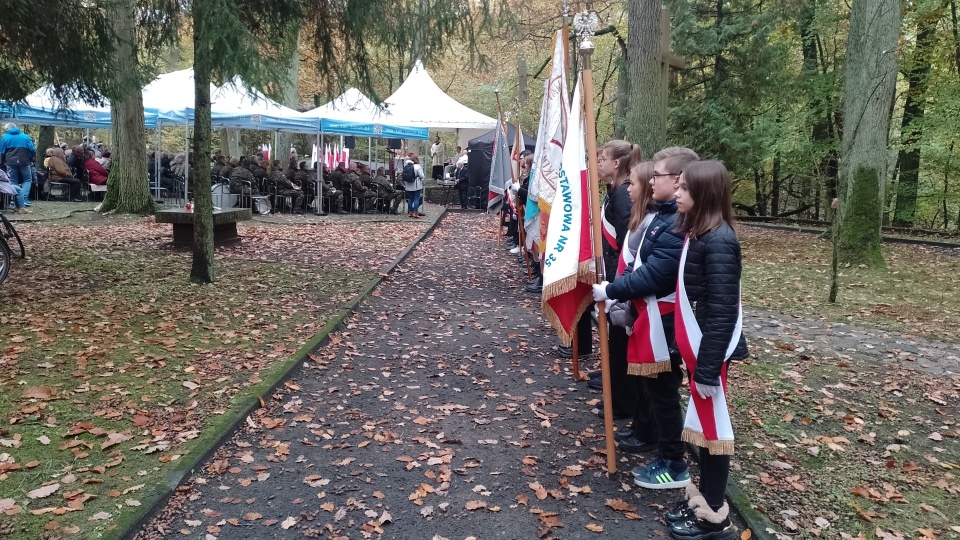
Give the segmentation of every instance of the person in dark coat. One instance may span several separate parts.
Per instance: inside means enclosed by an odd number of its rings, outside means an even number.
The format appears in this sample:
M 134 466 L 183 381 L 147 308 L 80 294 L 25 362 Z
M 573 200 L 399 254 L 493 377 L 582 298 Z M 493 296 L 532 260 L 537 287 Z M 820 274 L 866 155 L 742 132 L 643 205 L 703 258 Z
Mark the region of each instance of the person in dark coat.
M 601 209 L 603 261 L 605 273 L 608 278 L 616 276 L 620 254 L 627 232 L 632 206 L 628 190 L 630 172 L 634 165 L 642 161 L 642 154 L 640 146 L 623 140 L 613 140 L 604 144 L 598 151 L 598 176 L 606 183 L 607 193 Z M 627 377 L 627 336 L 625 328 L 611 327 L 608 335 L 613 411 L 613 418 L 633 418 L 636 412 L 638 397 L 635 386 Z M 601 408 L 601 414 L 605 413 Z
M 684 445 L 681 437 L 683 422 L 679 391 L 682 383 L 681 359 L 676 349 L 673 328 L 673 311 L 663 312 L 664 306 L 673 307 L 671 296 L 675 291 L 684 236 L 674 230 L 677 217 L 675 194 L 676 179 L 684 168 L 698 159 L 697 154 L 688 148 L 672 147 L 655 154 L 649 180 L 654 211 L 649 223 L 641 233 L 642 242 L 636 255 L 638 261 L 613 282 L 594 285 L 594 298 L 630 301 L 630 324 L 619 324 L 617 313 L 611 310 L 610 320 L 615 325 L 631 327 L 640 311 L 646 316 L 646 297 L 665 300 L 659 303 L 665 344 L 669 351 L 669 359 L 656 363 L 653 358 L 642 359 L 648 363 L 627 365 L 631 380 L 638 383 L 638 411 L 635 415 L 630 437 L 621 439 L 620 446 L 624 451 L 638 450 L 646 443 L 656 443 L 658 458 L 634 471 L 636 485 L 650 489 L 676 489 L 690 484 L 690 475 L 684 459 Z M 644 339 L 651 340 L 650 336 L 633 335 L 630 340 Z M 650 325 L 640 325 L 649 330 Z
M 464 155 L 458 158 L 456 163 L 455 176 L 457 182 L 456 187 L 458 191 L 461 209 L 468 209 L 469 181 L 468 156 Z
M 704 161 L 691 164 L 680 175 L 676 194 L 679 213 L 677 230 L 688 236 L 682 255 L 677 290 L 676 332 L 677 344 L 690 377 L 691 396 L 682 439 L 700 448 L 700 476 L 699 489 L 692 486 L 687 487 L 687 500 L 680 501 L 664 515 L 674 538 L 737 538 L 736 530 L 729 517 L 729 507 L 725 499 L 731 457 L 734 451 L 734 436 L 727 409 L 728 369 L 730 359 L 744 358 L 748 354 L 742 332 L 741 285 L 742 262 L 740 245 L 734 228 L 730 181 L 726 168 L 719 161 Z M 700 334 L 699 346 L 694 346 L 694 338 Z

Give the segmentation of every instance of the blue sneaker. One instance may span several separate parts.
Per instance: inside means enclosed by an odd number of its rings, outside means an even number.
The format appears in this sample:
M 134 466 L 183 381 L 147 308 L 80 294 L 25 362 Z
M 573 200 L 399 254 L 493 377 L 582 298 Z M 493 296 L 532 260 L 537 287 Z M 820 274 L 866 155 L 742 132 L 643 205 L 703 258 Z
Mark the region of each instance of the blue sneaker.
M 637 466 L 633 468 L 631 472 L 635 479 L 640 476 L 645 474 L 648 468 L 656 465 L 661 466 L 665 465 L 665 461 L 661 457 L 657 456 L 653 460 L 642 466 Z
M 670 489 L 683 488 L 691 483 L 688 467 L 684 461 L 668 461 L 658 458 L 642 468 L 639 474 L 635 474 L 635 484 L 641 487 L 652 489 Z

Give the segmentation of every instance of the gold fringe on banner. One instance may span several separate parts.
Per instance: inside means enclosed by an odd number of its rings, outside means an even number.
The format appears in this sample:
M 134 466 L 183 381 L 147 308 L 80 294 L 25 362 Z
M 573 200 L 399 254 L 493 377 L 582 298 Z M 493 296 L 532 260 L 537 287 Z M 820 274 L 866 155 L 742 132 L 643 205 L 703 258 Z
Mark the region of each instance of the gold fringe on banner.
M 567 332 L 563 327 L 557 315 L 546 301 L 542 300 L 541 305 L 543 313 L 552 326 L 556 331 L 563 347 L 570 347 L 572 343 L 572 334 Z M 542 293 L 542 298 L 549 298 L 551 299 L 571 291 L 577 286 L 578 280 L 576 276 L 569 276 L 561 280 L 544 286 Z M 592 302 L 592 294 L 587 294 L 582 300 L 576 311 L 571 330 L 575 331 L 577 322 Z
M 628 375 L 642 376 L 656 378 L 658 374 L 665 372 L 671 371 L 672 367 L 670 360 L 668 359 L 664 361 L 658 361 L 650 363 L 629 363 L 627 371 Z
M 712 455 L 734 455 L 734 440 L 715 440 L 711 441 L 706 439 L 703 433 L 688 428 L 684 428 L 682 434 L 682 440 L 689 443 L 702 448 L 707 448 Z

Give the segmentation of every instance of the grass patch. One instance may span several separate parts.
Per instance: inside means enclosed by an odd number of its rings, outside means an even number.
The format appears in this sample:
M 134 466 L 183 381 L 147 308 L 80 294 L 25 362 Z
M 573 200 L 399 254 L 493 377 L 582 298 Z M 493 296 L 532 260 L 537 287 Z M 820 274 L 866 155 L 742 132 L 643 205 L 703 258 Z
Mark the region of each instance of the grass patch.
M 188 454 L 224 428 L 235 405 L 264 389 L 264 379 L 280 366 L 376 273 L 278 260 L 267 261 L 218 253 L 218 283 L 202 287 L 188 282 L 190 255 L 171 251 L 138 249 L 135 241 L 122 248 L 101 237 L 86 246 L 45 246 L 37 241 L 44 228 L 34 224 L 30 259 L 17 264 L 15 277 L 29 276 L 35 287 L 11 279 L 0 291 L 0 303 L 8 307 L 0 318 L 0 335 L 5 336 L 0 354 L 0 416 L 5 420 L 0 430 L 0 527 L 14 538 L 39 538 L 42 534 L 96 538 L 114 536 L 146 505 Z
M 838 302 L 833 305 L 827 301 L 830 279 L 831 244 L 813 235 L 760 229 L 743 225 L 739 232 L 743 249 L 743 301 L 746 306 L 759 307 L 808 317 L 815 316 L 829 320 L 851 322 L 960 342 L 960 256 L 953 250 L 902 244 L 889 244 L 884 247 L 887 270 L 873 270 L 857 267 L 841 268 L 841 286 Z
M 956 365 L 945 374 L 919 366 L 917 355 L 899 350 L 912 338 L 894 334 L 867 344 L 836 338 L 837 348 L 829 347 L 830 339 L 821 340 L 817 321 L 844 322 L 864 328 L 874 327 L 955 342 L 960 334 L 960 258 L 950 251 L 903 245 L 885 245 L 888 270 L 844 269 L 839 303 L 827 303 L 830 246 L 813 236 L 743 227 L 740 234 L 744 247 L 744 306 L 768 309 L 799 317 L 783 331 L 746 328 L 753 357 L 731 369 L 733 414 L 738 440 L 736 479 L 753 504 L 774 522 L 781 538 L 960 538 L 960 459 L 958 419 L 960 384 Z

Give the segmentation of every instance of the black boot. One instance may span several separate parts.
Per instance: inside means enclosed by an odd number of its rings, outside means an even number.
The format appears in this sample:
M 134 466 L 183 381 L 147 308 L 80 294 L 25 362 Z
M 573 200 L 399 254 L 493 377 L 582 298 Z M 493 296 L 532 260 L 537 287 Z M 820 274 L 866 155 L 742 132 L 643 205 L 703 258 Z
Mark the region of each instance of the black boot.
M 713 511 L 704 501 L 691 510 L 692 514 L 681 521 L 675 522 L 670 524 L 671 537 L 677 540 L 737 540 L 739 536 L 736 529 L 732 524 L 729 518 L 729 507 L 726 502 L 718 511 Z
M 538 278 L 531 283 L 526 286 L 525 289 L 528 292 L 534 293 L 538 293 L 538 294 L 542 292 L 542 287 L 543 283 L 542 276 L 538 276 Z
M 686 488 L 686 498 L 677 502 L 673 507 L 666 512 L 664 517 L 669 524 L 681 522 L 687 519 L 696 519 L 694 511 L 691 505 L 695 506 L 706 503 L 695 484 L 691 483 Z

